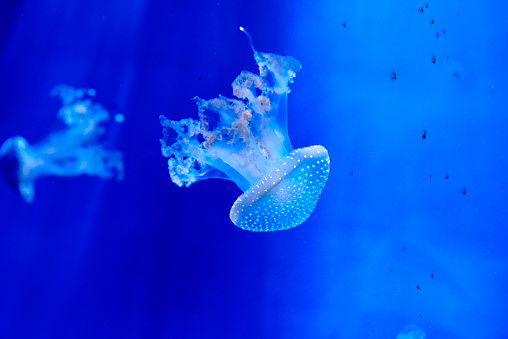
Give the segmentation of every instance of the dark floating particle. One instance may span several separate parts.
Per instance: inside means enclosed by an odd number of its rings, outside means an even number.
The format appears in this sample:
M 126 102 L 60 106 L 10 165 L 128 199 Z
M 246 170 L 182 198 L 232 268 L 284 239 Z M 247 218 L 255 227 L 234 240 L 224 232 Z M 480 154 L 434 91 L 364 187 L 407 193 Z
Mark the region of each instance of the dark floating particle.
M 419 291 L 420 287 L 419 284 L 418 286 L 417 284 L 416 289 L 418 289 Z
M 458 15 L 460 15 L 460 12 L 458 12 Z
M 393 270 L 392 266 L 391 268 L 390 266 L 389 271 L 392 272 Z
M 422 315 L 419 315 L 419 317 L 422 317 Z
M 393 290 L 396 290 L 396 286 L 393 286 Z
M 436 38 L 438 38 L 439 40 L 440 34 L 438 31 L 437 33 L 435 33 Z
M 428 2 L 426 5 L 426 8 L 429 8 Z
M 402 252 L 405 252 L 405 248 L 403 246 L 401 249 Z
M 431 19 L 430 22 L 430 24 L 434 24 L 434 19 Z
M 461 191 L 462 194 L 465 195 L 466 195 L 466 188 L 464 187 Z
M 460 78 L 460 74 L 456 71 L 453 71 L 454 78 L 455 76 L 457 79 Z
M 377 292 L 374 296 L 377 298 L 378 296 Z
M 343 22 L 343 26 L 345 29 L 346 25 L 346 22 Z
M 449 179 L 449 175 L 447 173 L 446 176 L 445 175 L 444 179 Z
M 433 273 L 432 275 L 431 273 L 430 278 L 434 278 Z
M 436 60 L 435 55 L 432 55 L 431 61 L 434 65 L 436 62 Z
M 349 173 L 351 174 L 349 175 L 353 175 L 353 171 Z
M 388 78 L 390 78 L 394 80 L 397 78 L 396 72 L 394 71 L 392 71 L 392 72 L 388 74 Z
M 419 7 L 418 10 L 420 13 L 423 13 L 423 7 Z
M 424 128 L 422 135 L 421 134 L 422 139 L 426 139 L 427 137 L 427 132 Z
M 202 80 L 202 77 L 199 77 L 198 80 Z

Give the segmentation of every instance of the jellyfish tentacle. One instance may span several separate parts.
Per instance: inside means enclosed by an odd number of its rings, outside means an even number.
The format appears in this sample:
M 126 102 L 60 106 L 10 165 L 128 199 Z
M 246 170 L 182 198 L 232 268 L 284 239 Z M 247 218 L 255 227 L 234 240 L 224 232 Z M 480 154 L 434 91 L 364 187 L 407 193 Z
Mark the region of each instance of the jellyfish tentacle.
M 241 31 L 246 34 L 247 38 L 248 36 L 250 46 L 254 53 L 257 53 L 256 49 L 254 47 L 253 40 L 251 36 L 248 32 L 244 27 L 241 26 L 239 27 L 240 31 Z

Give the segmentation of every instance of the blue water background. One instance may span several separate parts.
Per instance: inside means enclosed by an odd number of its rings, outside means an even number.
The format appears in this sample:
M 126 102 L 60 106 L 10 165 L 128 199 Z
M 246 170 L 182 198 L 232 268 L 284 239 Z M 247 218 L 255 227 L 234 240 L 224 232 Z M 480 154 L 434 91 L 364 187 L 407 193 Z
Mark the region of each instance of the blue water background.
M 61 103 L 48 95 L 56 84 L 95 88 L 97 101 L 113 114 L 125 114 L 124 124 L 110 123 L 104 140 L 106 147 L 123 151 L 126 178 L 121 182 L 90 177 L 46 177 L 36 180 L 34 204 L 28 204 L 1 179 L 0 184 L 0 337 L 13 338 L 394 338 L 407 324 L 420 326 L 430 338 L 508 338 L 508 227 L 508 164 L 507 1 L 439 1 L 433 2 L 413 1 L 191 1 L 13 0 L 0 3 L 0 142 L 19 134 L 34 144 L 61 126 L 55 117 Z M 257 50 L 293 56 L 302 63 L 288 100 L 289 135 L 295 148 L 321 144 L 329 150 L 331 161 L 330 177 L 312 217 L 293 230 L 258 234 L 236 228 L 229 219 L 229 209 L 241 192 L 233 182 L 213 179 L 179 189 L 169 178 L 166 161 L 160 154 L 160 113 L 172 119 L 198 118 L 193 96 L 209 99 L 219 95 L 232 96 L 230 84 L 241 70 L 258 71 L 245 35 L 237 29 L 242 25 L 252 34 Z

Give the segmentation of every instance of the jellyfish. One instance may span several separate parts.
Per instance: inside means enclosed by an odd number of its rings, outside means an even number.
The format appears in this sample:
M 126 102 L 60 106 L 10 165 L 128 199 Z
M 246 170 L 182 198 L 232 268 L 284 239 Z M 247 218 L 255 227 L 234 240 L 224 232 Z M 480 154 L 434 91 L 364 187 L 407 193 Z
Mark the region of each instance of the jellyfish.
M 419 327 L 415 325 L 408 325 L 397 335 L 396 339 L 423 339 L 426 337 L 426 333 Z
M 171 179 L 178 186 L 189 186 L 200 179 L 217 178 L 233 180 L 244 193 L 235 201 L 230 211 L 230 219 L 239 228 L 251 231 L 269 231 L 289 229 L 302 223 L 310 216 L 326 183 L 329 173 L 330 162 L 327 150 L 320 145 L 293 149 L 288 135 L 286 118 L 287 96 L 290 92 L 289 86 L 302 65 L 293 57 L 257 52 L 247 31 L 240 27 L 247 36 L 259 70 L 259 75 L 243 70 L 232 83 L 233 94 L 237 99 L 231 99 L 220 95 L 216 98 L 208 100 L 194 97 L 198 108 L 199 121 L 191 118 L 173 121 L 161 115 L 160 120 L 163 127 L 163 136 L 160 140 L 162 155 L 168 158 L 168 168 Z
M 97 141 L 98 137 L 104 133 L 106 129 L 100 124 L 110 119 L 107 111 L 90 99 L 95 95 L 94 89 L 76 89 L 69 86 L 59 85 L 52 92 L 52 96 L 60 96 L 64 106 L 58 111 L 58 117 L 67 127 L 49 135 L 45 141 L 35 145 L 31 145 L 21 136 L 12 137 L 6 140 L 0 148 L 0 165 L 9 184 L 20 193 L 26 202 L 31 203 L 34 199 L 34 184 L 36 178 L 49 175 L 62 176 L 74 176 L 84 174 L 106 178 L 115 177 L 120 180 L 123 178 L 123 170 L 122 155 L 119 151 L 107 150 Z

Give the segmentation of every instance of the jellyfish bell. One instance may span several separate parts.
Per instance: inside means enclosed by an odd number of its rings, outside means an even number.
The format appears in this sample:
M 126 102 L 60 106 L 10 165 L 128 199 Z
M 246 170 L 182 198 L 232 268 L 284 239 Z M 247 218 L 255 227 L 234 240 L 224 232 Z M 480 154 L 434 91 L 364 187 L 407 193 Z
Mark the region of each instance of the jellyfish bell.
M 230 211 L 230 218 L 235 225 L 245 230 L 256 231 L 267 231 L 282 230 L 294 227 L 305 221 L 310 215 L 314 209 L 320 194 L 328 178 L 330 162 L 327 150 L 322 146 L 313 146 L 297 149 L 284 159 L 284 161 L 258 183 L 242 194 L 236 201 Z
M 31 151 L 31 147 L 23 137 L 18 136 L 7 139 L 2 145 L 0 149 L 0 165 L 9 186 L 20 193 L 27 202 L 32 202 L 34 197 L 33 180 L 33 171 L 37 166 L 37 160 L 30 155 Z
M 20 163 L 17 155 L 19 150 L 15 145 L 12 138 L 5 141 L 0 150 L 0 165 L 5 178 L 7 182 L 12 189 L 17 190 L 18 188 L 18 175 Z

